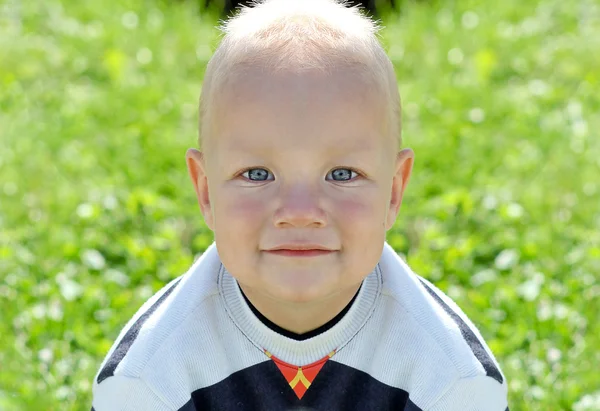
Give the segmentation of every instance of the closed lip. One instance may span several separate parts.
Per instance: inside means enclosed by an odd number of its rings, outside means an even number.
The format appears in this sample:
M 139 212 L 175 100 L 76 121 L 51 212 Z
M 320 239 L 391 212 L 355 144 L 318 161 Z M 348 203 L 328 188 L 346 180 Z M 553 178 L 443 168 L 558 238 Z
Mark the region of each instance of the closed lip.
M 289 250 L 299 251 L 302 250 L 317 250 L 332 251 L 336 250 L 317 244 L 312 244 L 306 243 L 304 244 L 285 244 L 281 245 L 265 250 L 266 251 Z

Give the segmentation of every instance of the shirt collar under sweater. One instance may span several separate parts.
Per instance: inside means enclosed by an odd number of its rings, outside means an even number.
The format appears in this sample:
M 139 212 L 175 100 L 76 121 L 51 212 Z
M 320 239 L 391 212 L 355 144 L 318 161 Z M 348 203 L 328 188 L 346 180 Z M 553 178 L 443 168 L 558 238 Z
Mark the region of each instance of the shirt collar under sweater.
M 236 280 L 221 263 L 218 278 L 219 292 L 228 315 L 244 335 L 256 346 L 263 351 L 267 351 L 279 359 L 288 363 L 300 365 L 309 364 L 321 359 L 333 351 L 339 350 L 345 345 L 358 333 L 374 312 L 382 287 L 382 276 L 380 264 L 377 264 L 373 271 L 365 277 L 357 295 L 348 310 L 338 322 L 326 331 L 305 340 L 295 340 L 273 330 L 266 325 L 254 314 L 244 298 Z M 389 251 L 384 247 L 384 253 Z
M 283 335 L 296 340 L 306 340 L 326 331 L 335 325 L 347 313 L 363 285 L 361 281 L 361 285 L 349 303 L 333 318 L 324 324 L 315 329 L 299 334 L 283 328 L 272 322 L 259 311 L 249 300 L 243 291 L 240 286 L 240 291 L 249 307 L 261 322 L 266 325 L 271 329 Z

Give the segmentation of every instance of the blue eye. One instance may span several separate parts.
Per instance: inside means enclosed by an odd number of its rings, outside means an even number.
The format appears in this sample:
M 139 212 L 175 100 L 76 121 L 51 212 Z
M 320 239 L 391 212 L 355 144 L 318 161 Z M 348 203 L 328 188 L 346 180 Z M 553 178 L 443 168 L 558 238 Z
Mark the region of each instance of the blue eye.
M 245 171 L 240 175 L 244 176 L 247 172 L 249 177 L 244 177 L 248 180 L 253 181 L 269 181 L 265 179 L 268 177 L 269 173 L 266 169 L 262 168 L 252 168 Z M 351 181 L 352 173 L 358 175 L 357 171 L 347 168 L 338 168 L 333 170 L 330 174 L 334 177 L 334 181 L 343 182 Z
M 331 173 L 333 177 L 334 176 L 340 177 L 343 179 L 341 180 L 335 180 L 338 181 L 350 181 L 351 179 L 352 173 L 358 174 L 356 172 L 350 169 L 344 168 L 339 168 L 337 169 L 336 169 Z
M 268 176 L 269 172 L 264 169 L 260 168 L 252 168 L 254 169 L 249 169 L 245 171 L 242 175 L 248 173 L 249 173 L 248 179 L 252 181 L 266 181 L 260 178 Z

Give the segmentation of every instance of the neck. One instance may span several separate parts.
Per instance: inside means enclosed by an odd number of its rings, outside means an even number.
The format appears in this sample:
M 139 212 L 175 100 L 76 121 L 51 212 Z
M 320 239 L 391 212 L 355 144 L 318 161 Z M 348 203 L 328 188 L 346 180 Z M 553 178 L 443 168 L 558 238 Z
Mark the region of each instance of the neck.
M 299 302 L 281 301 L 254 289 L 238 283 L 240 288 L 245 296 L 250 302 L 263 316 L 276 325 L 295 334 L 303 334 L 318 328 L 330 321 L 343 310 L 353 299 L 357 294 L 361 286 L 362 282 L 357 285 L 352 285 L 325 299 L 317 301 Z

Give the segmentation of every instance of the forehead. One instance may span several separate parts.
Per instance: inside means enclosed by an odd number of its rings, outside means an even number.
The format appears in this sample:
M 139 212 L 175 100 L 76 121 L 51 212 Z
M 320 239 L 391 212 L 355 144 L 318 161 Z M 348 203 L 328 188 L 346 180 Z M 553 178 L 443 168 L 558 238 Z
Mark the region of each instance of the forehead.
M 220 91 L 213 121 L 213 131 L 216 145 L 229 151 L 246 152 L 279 153 L 287 149 L 295 151 L 324 150 L 331 154 L 352 151 L 365 151 L 378 148 L 384 143 L 387 132 L 387 102 L 382 93 L 363 76 L 352 70 L 340 70 L 329 74 L 315 73 L 270 73 L 257 69 L 250 69 L 230 83 L 227 87 Z

